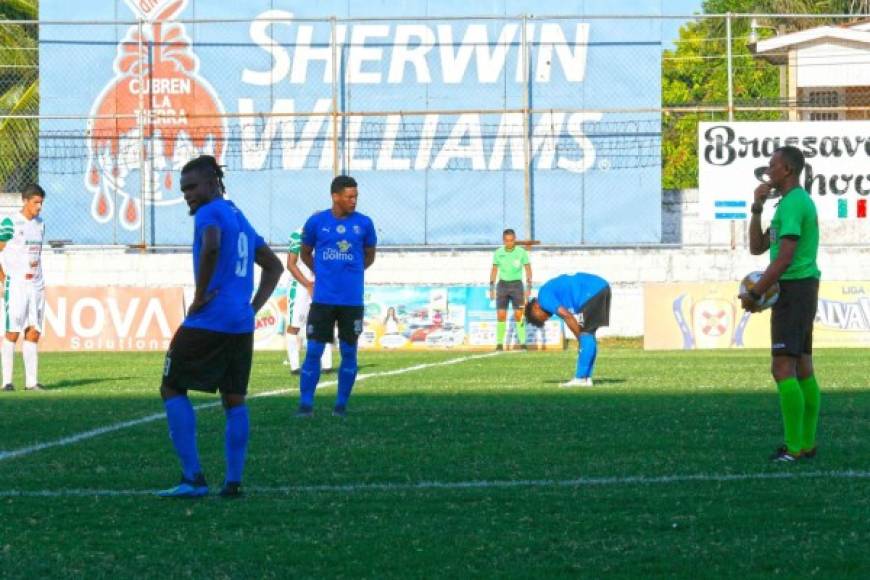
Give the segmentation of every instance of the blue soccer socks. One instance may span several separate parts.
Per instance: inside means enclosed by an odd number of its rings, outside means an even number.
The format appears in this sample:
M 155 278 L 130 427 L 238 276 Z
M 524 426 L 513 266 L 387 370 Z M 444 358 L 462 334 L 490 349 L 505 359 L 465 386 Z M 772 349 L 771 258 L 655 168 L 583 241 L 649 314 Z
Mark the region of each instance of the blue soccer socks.
M 584 378 L 591 377 L 593 370 L 595 361 L 597 354 L 597 342 L 594 335 L 587 333 L 581 333 L 580 338 L 580 350 L 578 357 L 575 376 L 578 378 Z
M 170 436 L 182 466 L 182 483 L 175 488 L 163 491 L 157 494 L 166 497 L 200 497 L 209 493 L 203 477 L 196 444 L 196 419 L 193 407 L 188 397 L 184 395 L 180 395 L 164 401 L 168 421 Z M 226 482 L 241 483 L 249 434 L 249 417 L 247 405 L 239 405 L 226 410 L 225 452 L 226 456 Z
M 184 478 L 193 482 L 201 471 L 196 442 L 196 419 L 194 409 L 189 399 L 185 394 L 170 398 L 164 402 L 169 428 L 169 434 L 181 463 Z
M 339 368 L 338 385 L 338 392 L 336 402 L 336 407 L 344 409 L 346 406 L 355 382 L 358 370 L 357 345 L 339 341 L 341 356 L 341 363 Z
M 318 341 L 309 340 L 305 359 L 301 367 L 299 408 L 309 414 L 314 404 L 314 397 L 321 373 L 321 360 L 326 344 Z M 339 341 L 341 360 L 338 375 L 338 392 L 336 402 L 336 407 L 345 408 L 351 394 L 358 372 L 358 345 Z
M 249 436 L 249 417 L 247 405 L 239 405 L 226 410 L 225 452 L 226 458 L 226 476 L 225 481 L 229 482 L 240 483 L 242 479 L 247 445 Z
M 300 406 L 307 407 L 313 407 L 314 397 L 315 391 L 320 378 L 321 368 L 321 358 L 325 348 L 325 343 L 313 340 L 308 340 L 306 355 L 301 369 L 300 382 Z

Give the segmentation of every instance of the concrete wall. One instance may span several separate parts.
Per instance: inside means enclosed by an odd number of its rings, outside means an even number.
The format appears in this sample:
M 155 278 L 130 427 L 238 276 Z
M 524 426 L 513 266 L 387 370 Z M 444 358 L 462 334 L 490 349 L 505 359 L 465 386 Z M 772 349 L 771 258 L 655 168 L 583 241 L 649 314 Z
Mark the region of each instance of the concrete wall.
M 738 280 L 749 271 L 763 268 L 766 263 L 765 257 L 751 257 L 745 249 L 689 247 L 685 248 L 639 249 L 533 250 L 532 259 L 535 280 L 542 281 L 562 273 L 578 271 L 594 272 L 611 281 L 614 293 L 611 327 L 601 335 L 637 336 L 643 334 L 643 282 L 734 281 L 736 294 Z M 100 286 L 104 285 L 159 286 L 192 285 L 192 268 L 190 254 L 126 254 L 121 251 L 94 251 L 76 250 L 67 252 L 47 251 L 44 262 L 48 285 Z M 487 284 L 492 251 L 476 251 L 382 251 L 367 275 L 368 284 Z M 825 247 L 820 254 L 820 264 L 825 280 L 870 280 L 870 248 L 847 248 Z
M 603 335 L 637 336 L 643 333 L 643 282 L 677 282 L 734 281 L 736 294 L 737 281 L 750 271 L 765 268 L 767 256 L 751 257 L 746 247 L 746 224 L 702 222 L 697 219 L 697 191 L 665 192 L 663 208 L 663 241 L 671 246 L 623 248 L 581 248 L 573 249 L 538 247 L 531 252 L 534 278 L 538 283 L 564 272 L 591 271 L 612 281 L 614 296 L 611 327 Z M 116 248 L 85 248 L 45 249 L 44 266 L 48 285 L 98 286 L 103 285 L 156 286 L 193 286 L 191 254 L 185 252 L 142 253 Z M 407 250 L 381 248 L 375 265 L 367 272 L 367 284 L 487 284 L 493 248 L 453 250 Z M 870 280 L 870 231 L 866 220 L 844 220 L 839 222 L 822 223 L 823 246 L 820 251 L 819 261 L 825 280 Z

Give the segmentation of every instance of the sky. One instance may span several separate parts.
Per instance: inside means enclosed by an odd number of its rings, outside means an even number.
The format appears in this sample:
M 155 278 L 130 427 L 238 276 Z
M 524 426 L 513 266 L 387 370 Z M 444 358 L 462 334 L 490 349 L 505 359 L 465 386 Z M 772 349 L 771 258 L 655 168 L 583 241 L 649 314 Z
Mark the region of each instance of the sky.
M 688 15 L 702 12 L 702 0 L 662 0 L 662 15 Z M 663 49 L 669 50 L 674 48 L 673 41 L 677 39 L 680 26 L 686 22 L 686 20 L 673 20 L 669 19 L 662 22 L 662 31 Z

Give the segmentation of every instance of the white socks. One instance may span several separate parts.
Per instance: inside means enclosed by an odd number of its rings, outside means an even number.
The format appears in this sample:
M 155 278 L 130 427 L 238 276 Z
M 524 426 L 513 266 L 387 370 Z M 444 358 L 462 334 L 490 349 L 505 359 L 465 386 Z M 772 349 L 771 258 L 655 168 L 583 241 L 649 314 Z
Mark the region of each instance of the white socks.
M 301 337 L 297 334 L 286 333 L 285 337 L 287 356 L 291 370 L 292 371 L 298 370 L 300 367 L 300 357 Z
M 323 370 L 331 370 L 333 366 L 332 354 L 333 348 L 332 343 L 326 343 L 323 354 L 321 360 L 321 366 Z
M 2 385 L 4 386 L 12 382 L 14 357 L 15 347 L 15 343 L 10 341 L 4 337 L 0 349 L 0 361 L 2 361 Z
M 299 370 L 300 365 L 301 336 L 298 334 L 295 335 L 287 333 L 285 336 L 286 351 L 291 371 Z M 326 343 L 321 360 L 322 370 L 329 370 L 333 368 L 333 347 L 332 343 Z
M 37 374 L 38 368 L 37 343 L 26 340 L 23 340 L 22 351 L 24 361 L 25 375 L 25 387 L 30 388 L 34 386 L 38 383 Z
M 38 368 L 37 343 L 24 340 L 22 346 L 22 352 L 24 361 L 25 377 L 25 388 L 34 387 L 38 382 L 37 372 Z M 4 337 L 0 351 L 0 362 L 2 362 L 2 386 L 12 382 L 15 347 L 15 343 L 10 341 Z

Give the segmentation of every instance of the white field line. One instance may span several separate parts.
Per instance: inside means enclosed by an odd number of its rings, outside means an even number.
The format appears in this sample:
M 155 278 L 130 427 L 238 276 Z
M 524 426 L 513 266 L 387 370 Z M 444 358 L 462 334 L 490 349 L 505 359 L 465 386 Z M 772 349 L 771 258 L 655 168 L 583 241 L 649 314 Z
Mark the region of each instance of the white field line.
M 646 476 L 583 477 L 574 479 L 506 480 L 488 480 L 447 482 L 425 481 L 414 483 L 360 483 L 284 486 L 251 486 L 245 488 L 248 493 L 259 495 L 285 495 L 323 493 L 407 492 L 437 490 L 482 490 L 524 488 L 565 488 L 662 485 L 689 483 L 722 483 L 773 480 L 829 479 L 852 480 L 870 479 L 870 471 L 846 471 L 786 472 L 773 472 L 734 474 L 698 474 Z M 109 497 L 153 495 L 157 490 L 64 489 L 54 490 L 0 490 L 0 498 Z
M 28 455 L 51 448 L 67 446 L 102 435 L 160 420 L 165 418 L 165 413 L 157 413 L 135 419 L 108 425 L 61 438 L 56 440 L 6 451 L 0 451 L 0 462 L 11 459 Z M 486 354 L 470 355 L 433 363 L 426 363 L 413 366 L 375 373 L 366 373 L 358 375 L 356 382 L 364 381 L 368 379 L 401 374 L 422 370 L 433 367 L 452 365 L 472 360 L 496 356 L 504 353 L 498 352 L 491 352 Z M 250 395 L 248 399 L 278 395 L 297 390 L 286 388 Z M 219 400 L 206 403 L 198 404 L 193 408 L 200 410 L 216 407 L 221 404 Z M 320 382 L 318 388 L 337 385 L 337 380 Z

